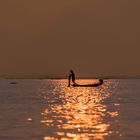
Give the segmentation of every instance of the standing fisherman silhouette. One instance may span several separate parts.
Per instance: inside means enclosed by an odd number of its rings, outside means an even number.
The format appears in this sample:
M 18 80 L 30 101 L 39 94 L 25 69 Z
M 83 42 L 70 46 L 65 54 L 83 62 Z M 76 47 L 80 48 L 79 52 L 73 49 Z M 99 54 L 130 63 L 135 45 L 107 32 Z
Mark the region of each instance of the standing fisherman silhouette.
M 72 77 L 72 81 L 74 85 L 75 83 L 75 75 L 72 69 L 71 71 L 70 69 L 69 77 L 68 81 L 69 79 L 68 83 L 68 87 L 70 87 L 70 82 Z

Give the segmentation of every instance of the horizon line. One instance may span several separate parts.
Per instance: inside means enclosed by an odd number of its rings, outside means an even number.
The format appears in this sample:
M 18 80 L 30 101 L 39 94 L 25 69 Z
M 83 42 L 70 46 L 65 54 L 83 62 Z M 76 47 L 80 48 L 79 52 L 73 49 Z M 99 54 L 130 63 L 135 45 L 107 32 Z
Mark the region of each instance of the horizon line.
M 77 79 L 140 79 L 140 76 L 102 76 L 88 77 L 83 77 L 77 76 L 76 80 Z M 28 76 L 27 77 L 25 76 L 26 77 L 20 76 L 14 76 L 16 77 L 10 76 L 6 76 L 8 77 L 0 77 L 0 79 L 69 79 L 66 77 L 52 77 L 54 76 L 50 77 L 52 76 L 45 77 L 45 76 L 40 77 L 38 76 L 34 77 L 30 76 L 32 77 Z

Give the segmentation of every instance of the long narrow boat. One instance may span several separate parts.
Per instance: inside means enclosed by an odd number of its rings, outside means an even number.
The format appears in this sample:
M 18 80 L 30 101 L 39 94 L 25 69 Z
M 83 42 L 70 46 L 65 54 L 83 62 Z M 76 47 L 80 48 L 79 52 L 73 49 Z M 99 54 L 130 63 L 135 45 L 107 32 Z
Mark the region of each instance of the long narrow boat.
M 76 83 L 71 86 L 76 87 L 97 87 L 103 84 L 103 80 L 101 79 L 100 78 L 99 83 L 91 84 L 83 84 L 85 85 L 78 84 Z

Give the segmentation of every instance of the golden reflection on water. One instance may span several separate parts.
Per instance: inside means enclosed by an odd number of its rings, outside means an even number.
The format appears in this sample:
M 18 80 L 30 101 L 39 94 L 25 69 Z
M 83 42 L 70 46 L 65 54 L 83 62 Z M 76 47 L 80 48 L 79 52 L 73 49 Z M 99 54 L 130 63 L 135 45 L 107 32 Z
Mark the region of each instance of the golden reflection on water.
M 116 110 L 112 112 L 107 111 L 107 107 L 108 106 L 103 103 L 105 99 L 109 98 L 111 95 L 108 89 L 110 85 L 110 82 L 105 83 L 104 85 L 98 88 L 85 87 L 75 88 L 72 87 L 68 88 L 66 84 L 66 83 L 65 79 L 64 81 L 55 81 L 51 83 L 53 86 L 49 93 L 50 95 L 46 93 L 46 97 L 43 98 L 47 100 L 48 104 L 43 112 L 41 113 L 43 117 L 41 121 L 40 122 L 46 126 L 47 133 L 45 137 L 44 136 L 44 140 L 50 140 L 59 139 L 64 140 L 75 139 L 73 140 L 87 139 L 104 140 L 104 137 L 109 135 L 113 132 L 108 130 L 110 126 L 109 122 L 104 121 L 104 118 L 108 115 L 112 118 L 118 116 L 118 111 Z M 94 80 L 88 80 L 84 81 L 84 80 L 80 82 L 92 83 L 90 82 Z M 48 96 L 51 96 L 51 98 L 49 97 Z M 116 106 L 118 106 L 117 103 Z

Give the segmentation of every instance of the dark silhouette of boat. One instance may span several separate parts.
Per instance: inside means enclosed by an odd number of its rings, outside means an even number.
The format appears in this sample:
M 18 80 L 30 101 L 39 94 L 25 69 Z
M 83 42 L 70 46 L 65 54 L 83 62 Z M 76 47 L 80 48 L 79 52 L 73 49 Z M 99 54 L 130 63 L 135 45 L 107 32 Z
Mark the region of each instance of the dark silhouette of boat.
M 85 84 L 83 85 L 75 83 L 71 86 L 76 87 L 97 87 L 103 84 L 103 80 L 101 79 L 100 78 L 99 83 L 91 84 Z

